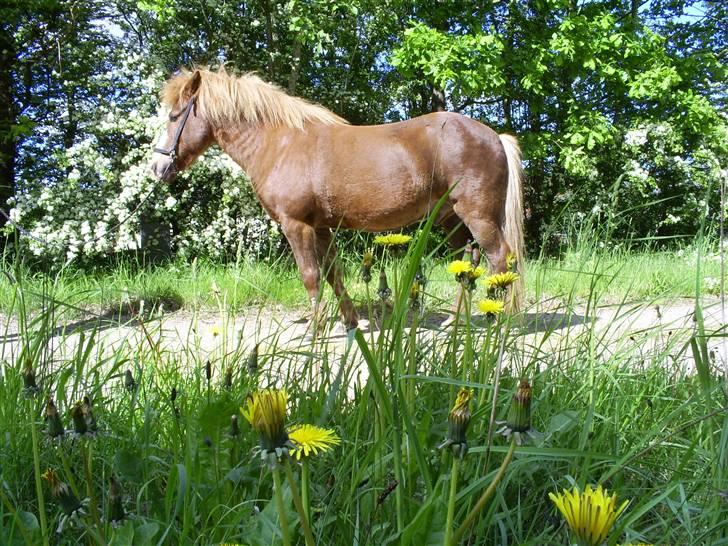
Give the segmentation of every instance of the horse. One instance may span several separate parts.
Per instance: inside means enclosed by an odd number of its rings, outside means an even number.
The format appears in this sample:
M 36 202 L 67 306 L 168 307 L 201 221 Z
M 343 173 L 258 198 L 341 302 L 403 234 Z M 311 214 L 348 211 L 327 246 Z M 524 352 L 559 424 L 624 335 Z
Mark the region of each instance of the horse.
M 376 232 L 401 229 L 426 217 L 443 196 L 447 195 L 436 221 L 450 231 L 450 244 L 457 249 L 473 238 L 485 252 L 492 272 L 505 272 L 510 252 L 521 268 L 524 254 L 521 152 L 514 136 L 502 134 L 471 118 L 453 112 L 437 112 L 399 122 L 380 125 L 354 126 L 324 107 L 290 95 L 253 74 L 232 75 L 223 68 L 216 70 L 202 68 L 182 70 L 167 80 L 161 91 L 161 100 L 170 110 L 168 126 L 155 150 L 151 168 L 157 179 L 168 182 L 189 166 L 212 144 L 216 144 L 246 171 L 261 205 L 272 219 L 279 223 L 291 248 L 316 318 L 318 310 L 321 270 L 334 291 L 346 328 L 356 328 L 358 316 L 344 285 L 331 230 L 340 228 Z

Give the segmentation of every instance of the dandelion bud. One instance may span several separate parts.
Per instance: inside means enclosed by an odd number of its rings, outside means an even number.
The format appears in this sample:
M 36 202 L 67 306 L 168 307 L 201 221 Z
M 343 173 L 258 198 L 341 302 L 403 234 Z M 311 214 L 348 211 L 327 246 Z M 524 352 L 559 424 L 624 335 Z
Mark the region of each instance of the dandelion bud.
M 421 261 L 418 265 L 417 271 L 415 275 L 414 280 L 418 282 L 423 292 L 427 283 L 427 279 L 424 273 L 423 267 Z
M 29 358 L 25 363 L 22 373 L 24 385 L 24 390 L 27 395 L 35 395 L 39 390 L 38 386 L 37 386 L 35 373 L 32 364 L 32 362 Z
M 255 375 L 258 369 L 259 349 L 259 344 L 256 344 L 253 349 L 247 360 L 247 368 L 250 375 Z
M 239 420 L 237 415 L 232 415 L 231 418 L 231 424 L 230 435 L 234 438 L 238 437 L 240 435 Z
M 130 392 L 136 391 L 137 386 L 134 378 L 132 374 L 131 370 L 127 369 L 125 372 L 124 385 L 126 389 Z
M 97 422 L 92 412 L 91 404 L 90 400 L 88 396 L 84 396 L 82 407 L 82 413 L 85 421 L 88 428 L 89 432 L 94 433 L 97 431 L 98 427 Z
M 211 283 L 211 287 L 210 290 L 213 296 L 217 298 L 218 297 L 220 297 L 221 293 L 221 291 L 214 279 Z
M 207 360 L 205 366 L 205 376 L 208 383 L 211 381 L 212 375 L 212 368 L 210 360 Z
M 87 433 L 88 428 L 85 421 L 82 408 L 82 402 L 79 401 L 74 405 L 70 411 L 73 423 L 74 428 L 74 432 L 79 435 L 83 435 Z
M 379 277 L 379 284 L 377 294 L 379 298 L 383 301 L 388 300 L 392 292 L 388 285 L 385 269 L 381 269 Z
M 471 413 L 469 407 L 469 403 L 472 397 L 472 390 L 465 388 L 461 388 L 457 396 L 456 401 L 448 417 L 449 429 L 448 438 L 438 447 L 443 448 L 450 446 L 455 456 L 462 458 L 466 455 L 468 448 L 466 434 L 471 418 Z
M 527 380 L 522 379 L 517 390 L 512 399 L 511 405 L 509 409 L 506 425 L 514 432 L 527 432 L 530 428 L 531 414 L 530 410 L 532 395 L 532 388 Z
M 373 254 L 369 251 L 365 251 L 363 255 L 362 260 L 360 267 L 360 272 L 362 280 L 366 283 L 369 283 L 371 280 L 371 270 L 373 263 Z
M 120 485 L 113 475 L 109 479 L 109 489 L 108 496 L 110 507 L 109 519 L 113 526 L 124 520 L 126 516 L 122 501 L 122 494 Z
M 472 241 L 468 241 L 465 246 L 464 248 L 463 259 L 465 261 L 471 262 L 472 261 L 472 257 L 473 249 Z
M 47 401 L 44 416 L 47 426 L 46 431 L 51 438 L 55 438 L 61 436 L 66 432 L 57 409 L 51 397 L 49 397 Z
M 481 260 L 481 252 L 479 247 L 478 246 L 474 246 L 472 251 L 471 262 L 474 268 L 478 266 L 480 264 Z
M 502 426 L 496 433 L 501 434 L 508 439 L 514 437 L 517 445 L 521 445 L 527 440 L 537 441 L 541 438 L 542 434 L 531 427 L 531 410 L 532 388 L 527 380 L 522 379 L 512 399 L 507 418 L 505 422 L 499 420 L 498 425 Z
M 506 258 L 506 270 L 513 273 L 517 273 L 518 268 L 518 264 L 517 259 L 515 254 L 509 251 Z
M 232 388 L 233 380 L 233 370 L 232 365 L 229 365 L 226 369 L 224 376 L 223 383 L 223 388 L 228 389 L 228 390 Z
M 420 305 L 420 291 L 421 291 L 419 283 L 415 279 L 411 286 L 409 295 L 410 305 L 415 310 L 419 309 Z
M 54 469 L 49 469 L 42 474 L 42 478 L 47 481 L 52 495 L 58 502 L 64 514 L 69 516 L 81 508 L 81 503 L 71 490 L 68 485 L 61 481 Z

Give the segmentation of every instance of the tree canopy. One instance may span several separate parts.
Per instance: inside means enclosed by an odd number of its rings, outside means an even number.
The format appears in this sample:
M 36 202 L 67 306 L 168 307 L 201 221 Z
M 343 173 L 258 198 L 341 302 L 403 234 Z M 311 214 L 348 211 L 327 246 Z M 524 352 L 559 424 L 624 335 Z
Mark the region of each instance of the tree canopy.
M 686 0 L 625 1 L 525 0 L 474 2 L 447 0 L 439 2 L 341 0 L 202 0 L 9 0 L 0 17 L 0 207 L 23 229 L 25 242 L 35 254 L 55 259 L 89 257 L 135 246 L 139 219 L 124 222 L 136 208 L 174 226 L 174 242 L 178 251 L 219 256 L 234 252 L 242 239 L 260 251 L 279 234 L 257 205 L 241 173 L 215 151 L 171 187 L 155 187 L 147 168 L 153 140 L 162 124 L 157 96 L 162 81 L 181 66 L 226 64 L 229 70 L 256 72 L 294 94 L 316 101 L 358 125 L 400 120 L 435 110 L 455 110 L 520 138 L 525 158 L 527 223 L 531 248 L 558 246 L 563 218 L 614 221 L 617 214 L 623 238 L 693 236 L 707 212 L 710 221 L 720 216 L 720 184 L 725 184 L 728 134 L 725 110 L 726 9 L 721 2 Z

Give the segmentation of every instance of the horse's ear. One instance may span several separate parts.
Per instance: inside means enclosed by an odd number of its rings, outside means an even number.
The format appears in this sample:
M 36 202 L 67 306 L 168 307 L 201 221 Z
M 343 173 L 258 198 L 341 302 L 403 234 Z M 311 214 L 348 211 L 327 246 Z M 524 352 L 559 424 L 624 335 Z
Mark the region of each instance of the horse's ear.
M 195 71 L 183 88 L 181 95 L 184 100 L 188 100 L 197 93 L 201 82 L 201 74 L 199 70 L 195 70 Z

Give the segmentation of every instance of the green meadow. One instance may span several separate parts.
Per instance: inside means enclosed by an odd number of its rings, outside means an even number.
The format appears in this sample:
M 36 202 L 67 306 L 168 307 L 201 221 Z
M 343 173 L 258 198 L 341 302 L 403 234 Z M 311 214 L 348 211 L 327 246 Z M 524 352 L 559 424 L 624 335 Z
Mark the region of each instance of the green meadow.
M 4 323 L 0 406 L 0 544 L 187 545 L 364 544 L 728 544 L 726 366 L 719 351 L 727 331 L 702 317 L 721 304 L 709 279 L 720 277 L 720 256 L 697 246 L 678 251 L 630 252 L 596 246 L 527 262 L 526 301 L 520 312 L 480 313 L 478 304 L 489 294 L 480 277 L 461 297 L 453 320 L 443 323 L 461 290 L 444 259 L 427 250 L 427 225 L 400 256 L 376 247 L 372 282 L 362 281 L 357 255 L 346 255 L 348 283 L 361 314 L 371 327 L 345 333 L 330 320 L 312 335 L 292 341 L 235 330 L 235 316 L 261 309 L 295 319 L 306 311 L 304 292 L 295 270 L 287 263 L 169 264 L 152 268 L 124 263 L 90 274 L 65 269 L 52 278 L 9 263 L 1 285 Z M 605 527 L 589 539 L 574 533 L 550 497 L 576 487 L 581 494 L 600 485 L 610 493 L 594 502 L 614 521 L 587 521 Z M 206 351 L 195 328 L 174 347 L 163 343 L 163 321 L 178 309 L 192 317 L 213 317 L 218 345 Z M 667 316 L 636 332 L 598 320 L 606 306 L 625 324 L 659 305 L 666 310 L 677 301 L 690 308 L 695 318 L 673 327 Z M 56 326 L 96 314 L 121 324 L 132 320 L 144 341 L 121 340 L 112 349 L 104 339 L 110 325 L 91 322 L 85 328 L 54 331 Z M 314 449 L 299 459 L 292 439 L 301 425 L 321 427 L 327 436 L 309 438 Z M 382 302 L 377 278 L 384 267 L 392 295 Z M 73 338 L 73 349 L 60 358 L 57 348 Z M 573 506 L 587 506 L 584 495 Z M 411 286 L 420 286 L 415 302 Z

